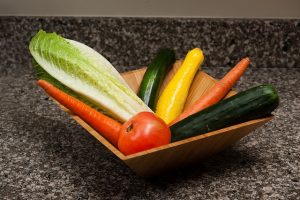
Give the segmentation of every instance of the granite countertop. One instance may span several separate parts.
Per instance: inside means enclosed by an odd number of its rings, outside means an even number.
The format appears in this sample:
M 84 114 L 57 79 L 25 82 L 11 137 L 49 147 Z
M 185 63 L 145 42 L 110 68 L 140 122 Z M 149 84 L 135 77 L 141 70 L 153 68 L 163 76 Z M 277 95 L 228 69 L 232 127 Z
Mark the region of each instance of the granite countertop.
M 255 199 L 300 199 L 300 101 L 299 97 L 300 73 L 300 31 L 299 20 L 247 20 L 225 19 L 152 19 L 118 18 L 55 18 L 33 17 L 0 17 L 0 97 L 1 101 L 0 112 L 0 197 L 4 199 Z M 203 70 L 217 78 L 222 77 L 238 59 L 246 55 L 250 56 L 253 64 L 235 87 L 239 90 L 243 90 L 252 86 L 264 83 L 273 84 L 278 90 L 281 101 L 279 108 L 274 112 L 275 118 L 228 149 L 202 162 L 171 173 L 148 179 L 144 179 L 137 176 L 102 145 L 77 124 L 53 102 L 35 84 L 35 77 L 32 70 L 27 46 L 30 39 L 40 27 L 50 31 L 56 31 L 68 37 L 86 43 L 100 52 L 110 60 L 120 72 L 146 65 L 158 47 L 165 46 L 173 47 L 177 53 L 177 58 L 182 58 L 187 50 L 197 46 L 203 49 L 207 57 Z

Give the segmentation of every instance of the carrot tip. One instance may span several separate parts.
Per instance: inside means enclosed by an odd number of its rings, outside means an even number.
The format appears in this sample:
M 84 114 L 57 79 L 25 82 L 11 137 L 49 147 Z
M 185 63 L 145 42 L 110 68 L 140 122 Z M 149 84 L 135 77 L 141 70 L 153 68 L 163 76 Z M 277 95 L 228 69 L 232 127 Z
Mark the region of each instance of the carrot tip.
M 36 81 L 37 85 L 39 85 L 40 86 L 42 81 L 43 80 L 38 80 Z
M 247 61 L 250 62 L 250 58 L 249 57 L 246 57 L 243 59 Z

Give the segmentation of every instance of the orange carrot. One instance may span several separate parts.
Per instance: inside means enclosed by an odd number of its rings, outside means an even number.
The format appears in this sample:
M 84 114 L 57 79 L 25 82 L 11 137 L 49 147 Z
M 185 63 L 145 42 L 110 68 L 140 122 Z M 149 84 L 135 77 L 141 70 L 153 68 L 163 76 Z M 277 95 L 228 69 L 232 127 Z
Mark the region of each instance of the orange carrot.
M 243 59 L 233 68 L 218 82 L 203 96 L 201 97 L 197 100 L 189 107 L 178 117 L 169 124 L 170 125 L 174 124 L 179 121 L 187 117 L 208 107 L 218 102 L 225 97 L 225 96 L 233 86 L 240 78 L 248 67 L 250 63 L 250 59 L 248 57 Z
M 92 108 L 82 102 L 71 96 L 58 89 L 48 82 L 44 80 L 38 80 L 37 84 L 44 89 L 47 93 L 61 104 L 67 108 L 82 119 L 87 123 L 110 142 L 117 147 L 119 135 L 119 131 L 121 128 L 121 124 L 113 119 L 106 116 Z

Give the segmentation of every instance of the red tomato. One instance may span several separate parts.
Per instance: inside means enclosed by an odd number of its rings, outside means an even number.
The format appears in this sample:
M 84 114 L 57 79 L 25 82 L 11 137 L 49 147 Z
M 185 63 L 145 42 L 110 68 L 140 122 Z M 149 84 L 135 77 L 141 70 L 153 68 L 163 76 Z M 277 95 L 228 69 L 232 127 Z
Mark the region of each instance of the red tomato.
M 170 143 L 171 139 L 171 133 L 169 128 L 165 122 L 153 113 L 149 112 L 140 112 L 129 120 L 124 123 L 120 131 L 120 134 L 118 142 L 118 147 L 121 152 L 125 155 L 127 155 L 139 152 L 145 150 L 161 146 Z

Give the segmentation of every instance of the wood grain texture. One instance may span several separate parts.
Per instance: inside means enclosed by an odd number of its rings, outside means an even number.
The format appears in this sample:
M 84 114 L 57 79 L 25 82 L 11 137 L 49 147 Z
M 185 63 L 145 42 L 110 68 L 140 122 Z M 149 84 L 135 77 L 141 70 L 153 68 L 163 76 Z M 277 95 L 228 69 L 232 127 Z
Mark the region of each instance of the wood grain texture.
M 156 175 L 164 171 L 187 165 L 193 162 L 197 162 L 220 151 L 233 144 L 252 131 L 272 119 L 272 116 L 260 119 L 253 120 L 239 124 L 215 131 L 193 137 L 156 148 L 134 154 L 127 156 L 123 155 L 118 149 L 111 144 L 104 138 L 81 119 L 73 114 L 67 109 L 60 105 L 62 109 L 69 113 L 77 123 L 81 125 L 84 128 L 100 142 L 119 158 L 122 160 L 137 174 L 144 177 Z M 186 108 L 192 104 L 197 99 L 208 91 L 217 81 L 203 71 L 199 71 L 195 77 L 191 86 L 185 107 Z M 145 67 L 140 69 L 123 73 L 122 75 L 131 88 L 136 92 L 137 92 L 146 69 Z M 174 65 L 172 71 L 167 76 L 161 89 L 162 90 L 180 66 L 182 61 L 177 61 Z M 236 91 L 231 91 L 225 98 L 236 94 Z
M 147 177 L 159 174 L 160 173 L 184 166 L 194 162 L 197 162 L 214 154 L 221 151 L 227 147 L 233 144 L 249 133 L 253 130 L 259 127 L 271 119 L 272 117 L 262 119 L 254 120 L 247 122 L 222 129 L 205 134 L 190 138 L 157 148 L 126 157 L 124 161 L 133 171 L 140 176 Z

